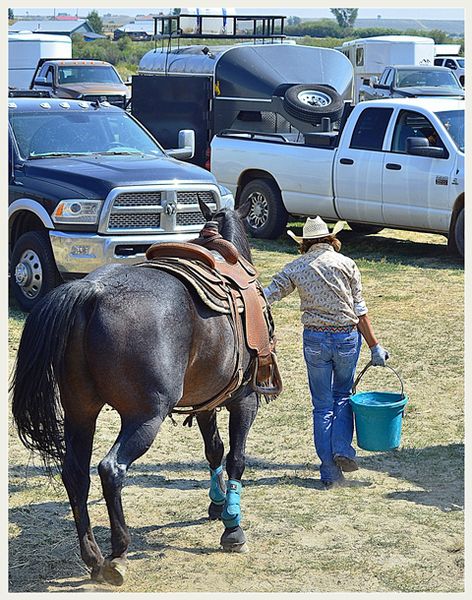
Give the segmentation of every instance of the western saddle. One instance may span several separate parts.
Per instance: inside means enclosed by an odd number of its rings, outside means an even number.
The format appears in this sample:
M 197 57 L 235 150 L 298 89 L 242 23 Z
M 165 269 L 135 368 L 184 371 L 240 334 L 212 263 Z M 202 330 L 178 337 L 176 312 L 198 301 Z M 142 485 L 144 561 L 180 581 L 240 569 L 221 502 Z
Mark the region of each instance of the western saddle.
M 269 306 L 265 298 L 261 285 L 257 279 L 258 274 L 254 266 L 240 254 L 236 247 L 218 233 L 218 224 L 212 220 L 205 224 L 198 238 L 187 243 L 154 243 L 146 252 L 146 262 L 140 263 L 139 267 L 155 268 L 172 273 L 191 285 L 201 300 L 211 309 L 219 313 L 228 315 L 234 332 L 237 361 L 234 373 L 228 385 L 217 395 L 195 406 L 175 408 L 172 412 L 189 415 L 191 424 L 191 417 L 198 412 L 209 411 L 222 405 L 244 383 L 243 351 L 246 344 L 254 358 L 250 366 L 250 381 L 254 391 L 268 400 L 282 392 L 282 382 L 276 360 L 274 328 Z

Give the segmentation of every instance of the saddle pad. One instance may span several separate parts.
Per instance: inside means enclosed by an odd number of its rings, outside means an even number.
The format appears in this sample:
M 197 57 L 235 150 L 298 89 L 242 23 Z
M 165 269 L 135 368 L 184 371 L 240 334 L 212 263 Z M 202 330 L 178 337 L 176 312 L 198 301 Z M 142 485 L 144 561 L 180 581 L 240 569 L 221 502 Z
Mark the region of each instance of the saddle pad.
M 220 275 L 202 263 L 179 258 L 162 257 L 157 261 L 149 261 L 135 266 L 152 268 L 165 271 L 185 280 L 195 291 L 204 304 L 212 310 L 221 314 L 231 314 L 230 302 L 232 302 L 229 290 L 227 285 Z M 238 312 L 243 312 L 244 307 L 241 299 L 238 298 L 237 307 Z

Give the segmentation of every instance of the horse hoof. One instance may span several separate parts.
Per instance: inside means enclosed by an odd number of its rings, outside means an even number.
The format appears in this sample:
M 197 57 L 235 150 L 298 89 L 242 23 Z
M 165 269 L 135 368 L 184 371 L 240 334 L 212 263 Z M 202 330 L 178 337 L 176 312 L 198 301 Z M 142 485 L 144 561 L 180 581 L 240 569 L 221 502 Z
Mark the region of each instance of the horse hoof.
M 223 511 L 224 505 L 225 504 L 218 505 L 213 502 L 211 502 L 209 506 L 208 511 L 209 519 L 212 520 L 216 520 L 221 519 L 221 515 Z
M 104 562 L 102 569 L 102 574 L 105 581 L 110 584 L 117 586 L 121 586 L 124 582 L 128 562 L 126 558 L 116 558 L 110 559 L 106 558 Z
M 237 526 L 237 527 L 224 529 L 225 530 L 221 537 L 220 543 L 222 548 L 224 552 L 243 553 L 248 551 L 248 549 L 244 533 L 241 527 Z
M 237 544 L 222 546 L 222 550 L 225 552 L 232 553 L 245 553 L 249 551 L 248 545 L 245 543 L 241 544 Z
M 98 565 L 94 567 L 93 566 L 90 576 L 91 576 L 91 580 L 96 582 L 98 583 L 102 583 L 105 581 L 102 570 L 103 565 Z

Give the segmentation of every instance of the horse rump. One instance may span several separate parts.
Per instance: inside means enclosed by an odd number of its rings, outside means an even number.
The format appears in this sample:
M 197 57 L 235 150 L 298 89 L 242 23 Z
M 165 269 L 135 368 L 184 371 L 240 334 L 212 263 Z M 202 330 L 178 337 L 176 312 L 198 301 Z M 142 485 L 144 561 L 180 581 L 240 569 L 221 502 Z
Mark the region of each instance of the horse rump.
M 65 445 L 63 431 L 63 417 L 58 382 L 63 372 L 64 358 L 70 333 L 74 325 L 76 316 L 81 309 L 94 304 L 103 286 L 97 282 L 84 279 L 64 284 L 50 291 L 28 316 L 22 334 L 9 390 L 12 397 L 12 412 L 20 439 L 26 448 L 38 452 L 47 467 L 62 465 L 65 452 Z

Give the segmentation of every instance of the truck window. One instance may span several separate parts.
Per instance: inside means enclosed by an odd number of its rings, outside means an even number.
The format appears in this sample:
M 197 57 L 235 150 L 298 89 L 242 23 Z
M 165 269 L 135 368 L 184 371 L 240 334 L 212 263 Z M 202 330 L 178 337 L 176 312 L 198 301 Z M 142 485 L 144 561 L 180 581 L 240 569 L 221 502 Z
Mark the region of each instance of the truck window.
M 391 69 L 388 72 L 388 73 L 384 82 L 385 85 L 390 85 L 393 83 L 394 71 L 395 70 Z
M 435 59 L 434 61 L 434 65 L 437 66 L 442 66 L 443 60 L 444 59 L 438 58 L 440 59 Z
M 414 137 L 426 138 L 431 146 L 440 147 L 444 148 L 444 145 L 435 129 L 429 120 L 422 114 L 412 111 L 401 111 L 399 115 L 395 126 L 391 148 L 392 152 L 401 153 L 406 153 L 407 138 Z
M 455 61 L 452 59 L 447 59 L 445 63 L 445 67 L 455 70 L 457 69 L 457 65 Z
M 47 82 L 51 83 L 51 84 L 53 83 L 54 75 L 54 68 L 51 66 L 50 66 L 47 71 L 45 77 Z
M 111 66 L 77 66 L 74 65 L 70 66 L 59 67 L 59 83 L 62 84 L 93 83 L 119 84 L 122 83 L 118 75 Z
M 383 141 L 388 124 L 393 111 L 393 108 L 368 108 L 363 111 L 359 117 L 354 129 L 351 140 L 350 148 L 357 149 L 378 151 L 382 150 Z
M 364 48 L 362 47 L 360 47 L 356 49 L 356 66 L 363 66 L 364 64 Z

